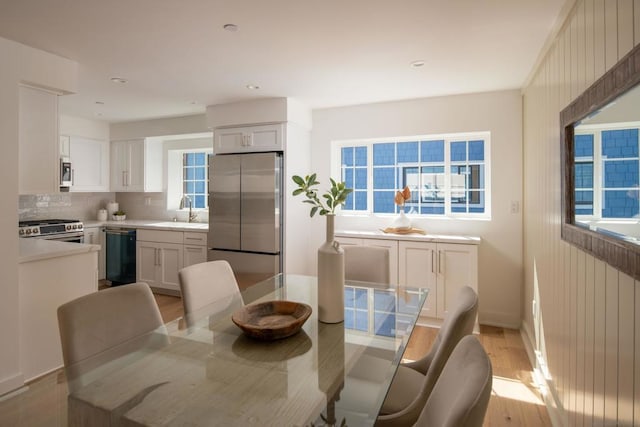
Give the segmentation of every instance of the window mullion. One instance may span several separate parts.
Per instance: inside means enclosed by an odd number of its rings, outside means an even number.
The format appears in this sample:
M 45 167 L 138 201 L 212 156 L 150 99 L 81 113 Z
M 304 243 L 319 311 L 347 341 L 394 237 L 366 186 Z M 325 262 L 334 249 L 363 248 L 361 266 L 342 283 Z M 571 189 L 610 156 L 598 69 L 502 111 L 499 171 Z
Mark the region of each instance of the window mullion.
M 451 184 L 450 173 L 451 169 L 450 152 L 450 147 L 451 139 L 445 139 L 444 150 L 444 191 L 445 199 L 444 201 L 445 215 L 451 215 Z
M 367 200 L 367 211 L 370 215 L 374 213 L 374 208 L 373 203 L 374 199 L 373 195 L 374 189 L 374 179 L 373 174 L 374 170 L 373 161 L 373 143 L 371 142 L 367 144 Z
M 603 185 L 603 163 L 601 141 L 601 132 L 599 131 L 594 133 L 593 163 L 594 174 L 593 185 L 593 193 L 594 191 L 593 200 L 594 200 L 593 207 L 594 210 L 593 215 L 595 219 L 601 219 L 602 211 Z

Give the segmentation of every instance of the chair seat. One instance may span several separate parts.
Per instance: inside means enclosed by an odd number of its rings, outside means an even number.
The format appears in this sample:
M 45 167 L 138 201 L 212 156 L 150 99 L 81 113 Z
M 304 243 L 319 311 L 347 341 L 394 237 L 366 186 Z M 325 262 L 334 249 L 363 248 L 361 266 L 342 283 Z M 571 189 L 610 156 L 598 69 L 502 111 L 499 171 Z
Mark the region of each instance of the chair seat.
M 400 365 L 397 370 L 380 412 L 382 415 L 397 413 L 408 407 L 418 395 L 426 377 L 414 369 Z

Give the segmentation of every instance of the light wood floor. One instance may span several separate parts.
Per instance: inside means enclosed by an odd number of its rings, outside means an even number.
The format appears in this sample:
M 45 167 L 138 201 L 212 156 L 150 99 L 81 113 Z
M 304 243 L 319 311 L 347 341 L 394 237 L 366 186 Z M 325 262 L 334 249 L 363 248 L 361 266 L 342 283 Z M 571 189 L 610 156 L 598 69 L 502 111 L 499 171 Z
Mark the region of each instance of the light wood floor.
M 531 367 L 518 331 L 507 329 L 481 326 L 479 338 L 491 358 L 494 376 L 492 394 L 484 426 L 551 426 L 549 417 L 536 389 L 532 385 Z M 67 425 L 66 403 L 67 387 L 63 369 L 44 376 L 28 385 L 27 389 L 21 392 L 0 397 L 0 426 L 50 427 Z M 405 358 L 414 359 L 425 353 L 435 338 L 438 330 L 424 327 L 416 327 L 405 352 Z M 161 295 L 155 295 L 163 317 L 166 322 L 182 316 L 182 306 L 180 298 Z

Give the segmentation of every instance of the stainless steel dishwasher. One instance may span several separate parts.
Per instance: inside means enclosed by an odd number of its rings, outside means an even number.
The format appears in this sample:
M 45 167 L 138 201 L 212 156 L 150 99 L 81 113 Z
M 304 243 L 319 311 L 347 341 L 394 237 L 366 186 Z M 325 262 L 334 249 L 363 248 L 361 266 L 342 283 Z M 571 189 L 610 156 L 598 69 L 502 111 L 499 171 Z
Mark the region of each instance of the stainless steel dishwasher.
M 106 279 L 111 281 L 112 286 L 122 285 L 123 284 L 132 283 L 136 281 L 136 230 L 128 228 L 114 228 L 106 227 Z

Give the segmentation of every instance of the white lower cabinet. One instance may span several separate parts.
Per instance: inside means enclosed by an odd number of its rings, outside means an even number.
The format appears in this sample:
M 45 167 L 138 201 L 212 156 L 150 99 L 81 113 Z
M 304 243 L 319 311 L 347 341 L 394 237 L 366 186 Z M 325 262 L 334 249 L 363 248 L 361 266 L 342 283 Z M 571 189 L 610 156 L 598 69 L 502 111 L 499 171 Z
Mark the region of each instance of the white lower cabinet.
M 174 294 L 180 291 L 178 273 L 183 267 L 207 261 L 207 232 L 191 232 L 156 230 L 138 229 L 136 247 L 136 269 L 137 281 L 145 282 L 157 290 L 167 290 Z
M 98 226 L 94 227 L 84 227 L 84 243 L 89 244 L 93 244 L 102 246 L 98 254 L 98 279 L 102 280 L 106 278 L 106 255 L 105 246 L 106 240 L 104 228 L 105 227 Z
M 179 287 L 178 272 L 183 266 L 183 232 L 146 230 L 140 228 L 137 233 L 136 252 L 136 271 L 137 281 L 146 282 L 150 287 L 179 292 Z
M 358 245 L 382 247 L 389 250 L 389 260 L 390 284 L 394 285 L 398 285 L 398 241 L 394 240 L 376 239 L 367 239 L 347 237 L 336 237 L 336 239 L 342 246 L 351 245 Z
M 184 251 L 183 255 L 184 257 L 183 268 L 194 264 L 202 263 L 207 261 L 207 249 L 206 245 L 207 241 L 207 234 L 205 233 L 184 232 L 183 241 L 184 245 L 183 249 Z
M 477 291 L 478 277 L 477 245 L 468 244 L 435 243 L 429 242 L 399 241 L 398 245 L 399 275 L 399 285 L 404 286 L 417 286 L 429 288 L 429 293 L 422 312 L 422 316 L 443 320 L 454 301 L 458 290 L 463 286 L 467 285 Z

